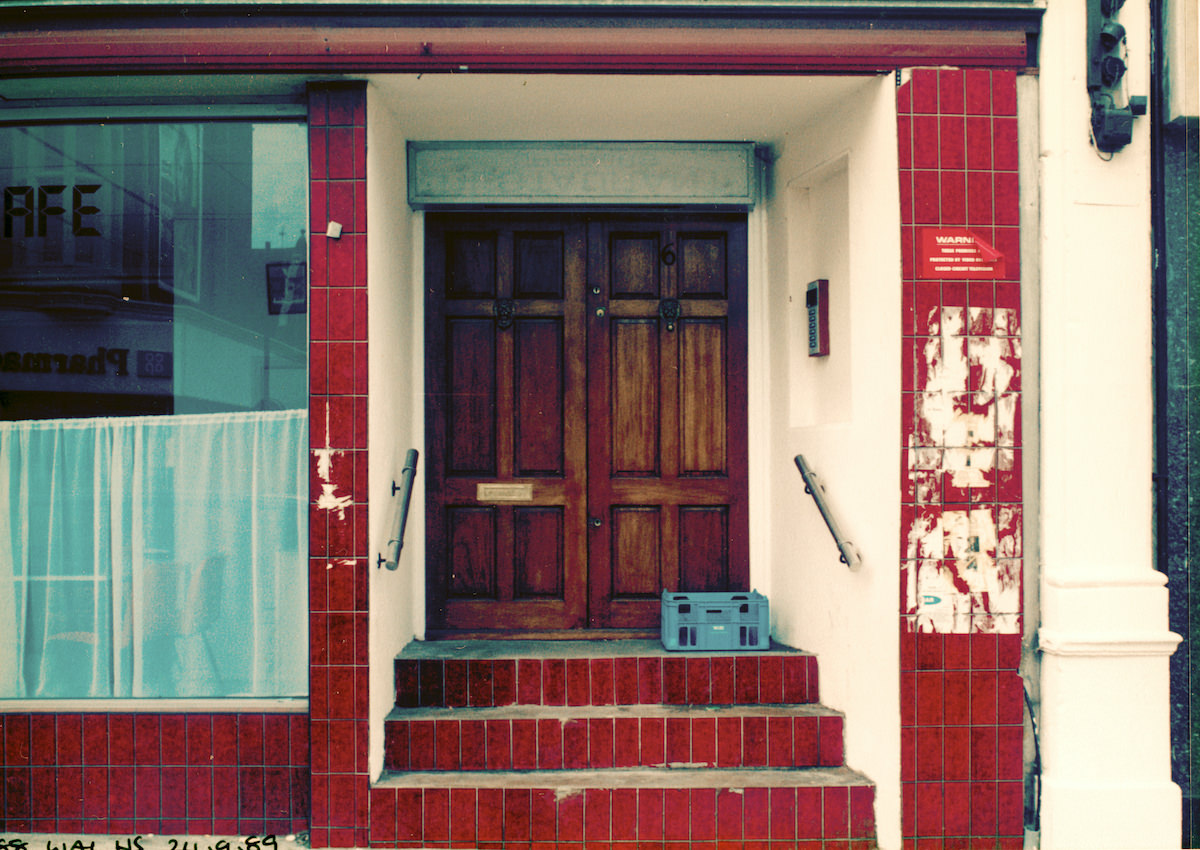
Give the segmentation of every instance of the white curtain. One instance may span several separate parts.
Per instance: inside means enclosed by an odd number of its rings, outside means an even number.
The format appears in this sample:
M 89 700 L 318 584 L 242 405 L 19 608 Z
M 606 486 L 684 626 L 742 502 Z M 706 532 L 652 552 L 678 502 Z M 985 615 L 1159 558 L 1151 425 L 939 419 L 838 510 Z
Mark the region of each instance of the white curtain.
M 307 691 L 307 412 L 291 411 L 0 422 L 0 617 L 10 638 L 0 641 L 0 698 L 303 696 Z

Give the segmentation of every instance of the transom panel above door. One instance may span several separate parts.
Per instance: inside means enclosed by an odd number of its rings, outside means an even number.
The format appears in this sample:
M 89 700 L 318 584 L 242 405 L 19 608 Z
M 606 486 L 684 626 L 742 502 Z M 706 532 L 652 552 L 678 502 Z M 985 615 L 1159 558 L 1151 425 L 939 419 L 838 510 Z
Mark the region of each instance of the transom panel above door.
M 746 589 L 748 581 L 746 407 L 746 228 L 745 215 L 521 213 L 429 213 L 426 227 L 427 537 L 428 627 L 433 631 L 551 631 L 584 628 L 656 629 L 661 590 Z

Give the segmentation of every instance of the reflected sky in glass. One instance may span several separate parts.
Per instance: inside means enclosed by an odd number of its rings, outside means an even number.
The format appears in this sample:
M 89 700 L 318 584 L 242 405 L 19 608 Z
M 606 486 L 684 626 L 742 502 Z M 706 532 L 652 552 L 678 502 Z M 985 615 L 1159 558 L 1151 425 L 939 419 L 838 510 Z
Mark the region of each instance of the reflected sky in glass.
M 302 224 L 306 221 L 307 181 L 295 179 L 297 174 L 307 175 L 307 140 L 304 126 L 296 124 L 258 124 L 253 127 L 252 142 L 253 181 L 252 194 L 253 218 L 251 232 L 252 247 L 256 249 L 294 246 L 304 235 Z

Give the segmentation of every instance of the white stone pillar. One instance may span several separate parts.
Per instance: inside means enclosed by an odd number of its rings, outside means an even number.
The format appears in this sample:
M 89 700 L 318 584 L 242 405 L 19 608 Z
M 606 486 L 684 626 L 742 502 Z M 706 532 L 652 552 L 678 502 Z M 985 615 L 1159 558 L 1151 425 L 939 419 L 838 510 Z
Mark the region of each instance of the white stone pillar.
M 1135 119 L 1133 143 L 1114 155 L 1099 154 L 1089 140 L 1090 105 L 1086 85 L 1086 0 L 1048 0 L 1041 43 L 1041 92 L 1040 449 L 1041 691 L 1040 722 L 1043 768 L 1041 843 L 1042 848 L 1179 848 L 1181 792 L 1170 780 L 1169 692 L 1168 659 L 1179 639 L 1168 630 L 1166 577 L 1154 570 L 1152 528 L 1152 286 L 1149 118 Z M 1133 0 L 1118 13 L 1127 33 L 1129 94 L 1149 95 L 1149 4 Z

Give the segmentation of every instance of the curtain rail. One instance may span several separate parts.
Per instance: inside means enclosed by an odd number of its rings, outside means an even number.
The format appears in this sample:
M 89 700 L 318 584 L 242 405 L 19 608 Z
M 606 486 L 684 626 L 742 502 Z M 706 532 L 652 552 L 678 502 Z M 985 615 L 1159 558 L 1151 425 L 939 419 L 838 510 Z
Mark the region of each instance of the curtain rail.
M 815 473 L 811 469 L 802 455 L 798 454 L 795 458 L 795 463 L 805 483 L 805 492 L 811 495 L 829 530 L 840 553 L 840 561 L 854 570 L 861 564 L 861 559 L 856 548 L 842 533 L 825 499 L 825 489 L 823 484 Z

